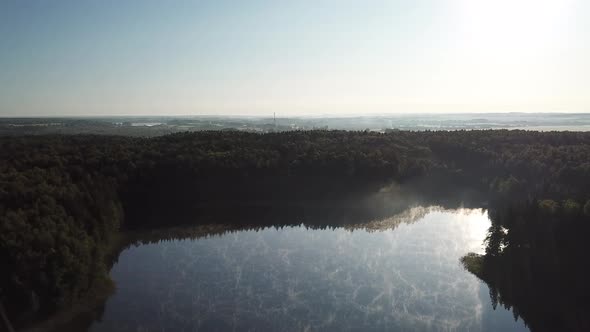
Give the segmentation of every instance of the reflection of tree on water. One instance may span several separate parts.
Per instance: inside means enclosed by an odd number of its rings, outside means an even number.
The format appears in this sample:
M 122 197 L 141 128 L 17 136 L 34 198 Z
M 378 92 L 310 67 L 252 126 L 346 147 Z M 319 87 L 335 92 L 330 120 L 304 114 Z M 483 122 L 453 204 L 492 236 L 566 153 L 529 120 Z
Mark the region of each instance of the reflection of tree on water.
M 331 229 L 342 228 L 352 231 L 356 230 L 377 231 L 392 230 L 403 224 L 411 224 L 423 218 L 430 213 L 460 210 L 464 207 L 452 205 L 448 207 L 437 205 L 425 207 L 418 205 L 403 207 L 399 206 L 395 209 L 391 209 L 386 212 L 393 213 L 384 217 L 382 214 L 367 214 L 367 210 L 356 208 L 340 208 L 338 214 L 329 214 L 323 209 L 315 210 L 312 219 L 306 221 L 302 221 L 286 214 L 281 218 L 277 210 L 272 216 L 277 219 L 273 222 L 263 219 L 253 222 L 254 215 L 241 215 L 244 219 L 240 222 L 219 223 L 219 221 L 213 223 L 194 226 L 180 226 L 155 229 L 130 231 L 126 233 L 122 242 L 119 252 L 130 246 L 178 240 L 190 239 L 194 240 L 214 236 L 221 236 L 226 234 L 248 230 L 260 231 L 269 228 L 279 228 L 303 226 L 309 229 Z M 329 216 L 337 219 L 318 219 L 322 216 Z M 348 214 L 347 219 L 341 216 Z M 353 214 L 356 218 L 349 218 Z
M 529 201 L 520 205 L 496 203 L 490 208 L 489 215 L 492 222 L 486 241 L 486 254 L 482 256 L 471 254 L 464 257 L 463 262 L 467 269 L 486 282 L 490 289 L 490 296 L 494 308 L 499 304 L 508 309 L 512 308 L 515 318 L 521 317 L 532 331 L 590 331 L 590 285 L 587 280 L 590 266 L 586 252 L 586 242 L 590 229 L 590 217 L 571 201 L 557 202 L 547 200 L 543 201 Z
M 424 207 L 420 206 L 407 207 L 407 208 L 396 214 L 386 217 L 364 222 L 336 222 L 332 220 L 325 220 L 321 223 L 317 222 L 312 223 L 300 222 L 301 223 L 285 221 L 281 222 L 277 221 L 272 224 L 262 222 L 258 224 L 254 223 L 245 223 L 241 225 L 232 224 L 209 224 L 194 226 L 183 226 L 146 230 L 142 230 L 127 232 L 122 244 L 121 250 L 130 246 L 155 243 L 162 241 L 169 241 L 189 239 L 193 240 L 203 238 L 214 236 L 221 236 L 226 234 L 248 230 L 260 231 L 269 228 L 273 228 L 278 229 L 288 227 L 304 226 L 309 229 L 330 229 L 343 228 L 351 231 L 356 230 L 376 231 L 391 230 L 397 227 L 401 224 L 411 224 L 421 219 L 428 214 L 432 212 L 437 212 L 452 211 L 456 209 L 437 206 Z
M 224 202 L 199 207 L 193 215 L 183 210 L 168 210 L 164 223 L 172 226 L 136 228 L 125 233 L 126 242 L 139 244 L 152 243 L 162 240 L 185 239 L 190 238 L 194 239 L 214 235 L 222 235 L 228 232 L 247 230 L 260 230 L 270 227 L 277 228 L 302 225 L 312 229 L 332 229 L 337 228 L 375 230 L 393 229 L 402 223 L 412 223 L 430 212 L 468 208 L 481 208 L 484 201 L 481 195 L 457 189 L 443 195 L 433 189 L 428 196 L 422 193 L 419 185 L 405 187 L 389 186 L 376 193 L 361 192 L 350 194 L 346 197 L 283 201 L 279 200 L 257 201 Z M 131 220 L 132 225 L 142 221 Z

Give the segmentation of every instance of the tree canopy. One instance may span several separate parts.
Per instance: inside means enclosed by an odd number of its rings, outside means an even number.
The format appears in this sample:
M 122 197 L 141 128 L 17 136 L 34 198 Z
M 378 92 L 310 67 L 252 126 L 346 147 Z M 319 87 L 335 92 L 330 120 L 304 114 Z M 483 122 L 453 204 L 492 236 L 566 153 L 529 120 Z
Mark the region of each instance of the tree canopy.
M 370 191 L 392 182 L 407 183 L 421 179 L 434 191 L 446 186 L 465 186 L 484 192 L 491 197 L 509 197 L 517 199 L 546 198 L 561 202 L 557 207 L 549 202 L 542 202 L 541 210 L 552 211 L 559 208 L 573 215 L 589 214 L 590 160 L 590 133 L 558 132 L 547 133 L 499 130 L 481 131 L 442 131 L 377 133 L 340 131 L 297 131 L 262 134 L 220 131 L 181 133 L 151 138 L 87 135 L 63 135 L 0 137 L 0 259 L 3 267 L 0 276 L 0 297 L 11 304 L 8 314 L 16 322 L 49 313 L 86 294 L 98 280 L 108 280 L 104 257 L 111 240 L 121 229 L 171 225 L 183 222 L 199 223 L 203 206 L 250 201 L 289 201 L 304 198 L 319 200 L 360 190 Z M 161 218 L 171 211 L 182 212 L 188 219 Z

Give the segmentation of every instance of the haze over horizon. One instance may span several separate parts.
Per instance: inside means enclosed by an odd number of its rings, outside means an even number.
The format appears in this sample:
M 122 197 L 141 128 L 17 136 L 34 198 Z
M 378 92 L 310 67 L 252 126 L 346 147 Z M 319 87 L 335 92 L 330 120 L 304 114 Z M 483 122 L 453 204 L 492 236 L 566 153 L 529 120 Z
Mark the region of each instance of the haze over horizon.
M 0 116 L 210 115 L 267 115 L 275 112 L 284 116 L 333 114 L 503 112 L 590 112 L 590 2 L 579 0 L 536 0 L 300 1 L 176 1 L 172 3 L 157 1 L 25 1 L 5 0 L 0 6 Z

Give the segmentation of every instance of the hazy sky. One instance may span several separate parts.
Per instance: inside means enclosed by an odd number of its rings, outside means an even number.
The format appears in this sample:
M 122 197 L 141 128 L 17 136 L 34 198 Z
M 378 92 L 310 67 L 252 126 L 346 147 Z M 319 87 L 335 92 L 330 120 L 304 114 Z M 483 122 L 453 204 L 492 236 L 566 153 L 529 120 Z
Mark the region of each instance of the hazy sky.
M 317 114 L 340 113 L 531 111 L 561 111 L 590 112 L 590 0 L 454 0 L 358 1 L 334 0 L 210 1 L 0 0 L 0 116 L 68 115 L 227 114 Z

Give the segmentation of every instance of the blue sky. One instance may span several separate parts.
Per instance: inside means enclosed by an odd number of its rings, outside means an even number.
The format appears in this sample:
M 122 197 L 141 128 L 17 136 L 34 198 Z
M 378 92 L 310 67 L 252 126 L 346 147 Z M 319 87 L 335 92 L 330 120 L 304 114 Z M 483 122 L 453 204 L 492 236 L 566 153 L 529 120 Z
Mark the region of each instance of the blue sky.
M 525 0 L 303 1 L 118 1 L 2 0 L 0 4 L 0 116 L 71 115 L 228 114 L 297 114 L 528 111 L 590 112 L 590 4 L 580 0 Z

